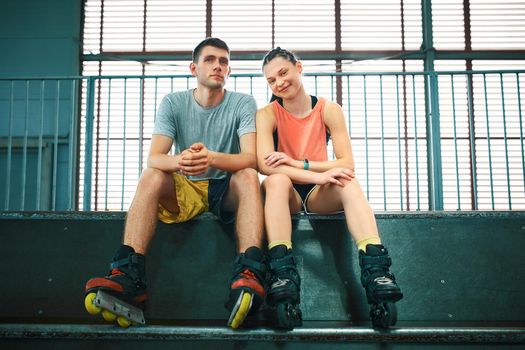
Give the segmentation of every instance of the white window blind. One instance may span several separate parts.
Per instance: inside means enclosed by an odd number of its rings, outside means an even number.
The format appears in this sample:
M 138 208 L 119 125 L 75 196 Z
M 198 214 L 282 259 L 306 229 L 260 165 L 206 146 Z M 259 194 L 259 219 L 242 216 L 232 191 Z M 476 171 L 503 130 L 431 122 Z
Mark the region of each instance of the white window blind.
M 275 0 L 275 46 L 279 46 L 293 50 L 335 50 L 335 13 L 334 2 L 330 1 L 304 0 Z
M 434 47 L 437 49 L 448 49 L 461 50 L 465 49 L 465 39 L 464 16 L 463 0 L 432 0 L 432 12 L 433 34 Z
M 272 43 L 272 6 L 271 1 L 263 0 L 246 1 L 244 0 L 220 0 L 212 2 L 212 35 L 221 38 L 227 42 L 231 50 L 254 50 L 264 48 L 270 48 Z
M 519 49 L 523 50 L 525 47 L 525 2 L 521 0 L 506 0 L 500 1 L 478 0 L 470 0 L 470 6 L 472 33 L 472 49 Z
M 84 62 L 83 75 L 189 75 L 189 61 L 160 60 L 140 62 L 127 61 L 115 53 L 188 54 L 211 28 L 212 35 L 225 39 L 233 51 L 267 51 L 273 44 L 292 50 L 299 50 L 308 55 L 316 52 L 335 53 L 336 35 L 335 2 L 330 1 L 240 0 L 134 0 L 85 0 L 83 47 L 85 55 L 103 53 L 112 60 Z M 357 174 L 373 208 L 377 210 L 427 210 L 429 206 L 428 190 L 426 124 L 424 82 L 422 75 L 391 76 L 363 75 L 344 77 L 305 75 L 303 81 L 309 93 L 337 100 L 337 86 L 352 140 Z M 489 74 L 475 76 L 473 80 L 474 135 L 469 135 L 468 84 L 466 76 L 439 75 L 439 92 L 444 205 L 446 210 L 471 209 L 475 200 L 479 209 L 525 208 L 523 169 L 524 151 L 522 145 L 517 78 L 523 95 L 525 76 Z M 195 78 L 189 77 L 134 79 L 103 79 L 95 85 L 95 109 L 92 208 L 98 210 L 126 210 L 130 203 L 141 171 L 145 163 L 156 111 L 163 96 L 169 92 L 195 87 Z M 341 49 L 347 51 L 369 52 L 389 50 L 418 50 L 422 44 L 421 0 L 385 1 L 341 0 Z M 510 0 L 501 2 L 470 0 L 472 49 L 485 50 L 524 49 L 524 1 Z M 437 50 L 457 50 L 458 55 L 465 47 L 463 0 L 432 0 L 434 44 Z M 421 72 L 424 64 L 419 60 L 371 60 L 355 61 L 342 59 L 343 72 Z M 271 94 L 263 77 L 230 77 L 226 88 L 252 94 L 260 107 L 267 103 Z M 525 61 L 491 61 L 473 60 L 473 70 L 525 69 Z M 305 73 L 333 72 L 337 69 L 335 60 L 303 60 Z M 261 73 L 260 60 L 232 60 L 232 73 Z M 83 83 L 80 164 L 80 189 L 84 183 L 84 162 L 86 87 Z M 465 60 L 443 60 L 434 62 L 436 71 L 463 71 L 466 67 Z M 522 118 L 525 100 L 521 99 Z
M 175 51 L 184 50 L 191 51 L 198 41 L 202 40 L 205 36 L 206 22 L 206 0 L 147 0 L 146 35 L 146 51 Z
M 394 1 L 341 0 L 341 5 L 342 49 L 347 50 L 398 50 L 402 49 L 402 45 L 403 25 L 404 29 L 405 49 L 418 49 L 421 45 L 421 1 L 413 0 L 404 0 L 403 15 L 402 14 L 401 2 Z

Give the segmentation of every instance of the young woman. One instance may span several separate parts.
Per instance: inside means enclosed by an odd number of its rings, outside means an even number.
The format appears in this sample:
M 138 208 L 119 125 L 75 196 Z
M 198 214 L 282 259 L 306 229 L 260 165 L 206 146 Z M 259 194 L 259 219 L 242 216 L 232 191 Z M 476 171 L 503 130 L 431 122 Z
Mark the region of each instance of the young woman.
M 368 302 L 379 309 L 380 322 L 372 318 L 374 325 L 385 326 L 395 323 L 395 309 L 392 303 L 401 299 L 403 295 L 396 283 L 394 275 L 389 271 L 391 261 L 386 248 L 382 245 L 373 213 L 354 174 L 354 163 L 350 141 L 341 107 L 336 103 L 307 94 L 302 83 L 301 75 L 303 66 L 293 53 L 278 47 L 267 53 L 263 61 L 263 73 L 273 94 L 271 103 L 258 111 L 256 115 L 258 168 L 266 176 L 262 186 L 265 197 L 265 223 L 269 246 L 269 264 L 271 275 L 269 283 L 268 302 L 277 309 L 277 327 L 290 329 L 302 324 L 299 306 L 300 281 L 292 251 L 291 233 L 291 215 L 300 211 L 329 214 L 344 210 L 347 226 L 359 249 L 359 260 L 362 272 L 361 281 L 366 291 Z M 335 159 L 328 161 L 327 146 L 328 136 L 332 141 Z

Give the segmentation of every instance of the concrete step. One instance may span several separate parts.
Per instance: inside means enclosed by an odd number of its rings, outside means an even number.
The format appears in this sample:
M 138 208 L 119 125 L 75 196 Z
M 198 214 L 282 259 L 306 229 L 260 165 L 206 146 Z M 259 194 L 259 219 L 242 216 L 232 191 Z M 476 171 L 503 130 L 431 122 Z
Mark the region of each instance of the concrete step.
M 49 343 L 68 343 L 67 326 L 76 339 L 87 337 L 91 342 L 108 341 L 118 347 L 150 335 L 162 339 L 172 333 L 171 344 L 179 337 L 189 347 L 191 334 L 210 334 L 209 343 L 234 344 L 269 341 L 288 344 L 313 344 L 316 334 L 323 340 L 340 337 L 348 341 L 383 343 L 412 338 L 438 346 L 439 339 L 450 339 L 449 343 L 459 343 L 475 334 L 480 344 L 491 339 L 514 339 L 508 343 L 523 343 L 525 316 L 523 249 L 525 245 L 525 212 L 392 213 L 376 215 L 383 240 L 393 259 L 393 270 L 405 295 L 398 304 L 398 329 L 385 333 L 373 331 L 370 327 L 366 298 L 360 283 L 356 249 L 346 229 L 343 216 L 295 216 L 293 222 L 295 251 L 299 259 L 299 270 L 303 278 L 301 307 L 306 326 L 283 335 L 270 329 L 263 312 L 248 322 L 252 329 L 233 333 L 224 327 L 228 314 L 223 305 L 227 297 L 231 266 L 235 254 L 233 226 L 220 224 L 212 215 L 204 215 L 190 222 L 178 225 L 160 225 L 147 257 L 147 273 L 149 292 L 146 314 L 148 326 L 123 330 L 107 325 L 99 318 L 87 314 L 83 309 L 84 285 L 88 278 L 106 274 L 111 256 L 120 243 L 125 213 L 52 213 L 2 212 L 0 216 L 0 272 L 2 276 L 0 318 L 4 345 L 23 338 L 32 345 L 44 346 Z M 137 339 L 130 341 L 111 338 L 120 333 L 137 335 Z M 94 329 L 101 330 L 102 339 L 93 339 Z M 58 334 L 53 341 L 41 334 Z M 374 335 L 373 341 L 364 339 L 370 334 Z M 322 327 L 308 326 L 321 322 Z M 327 340 L 331 347 L 338 342 Z
M 282 332 L 263 327 L 249 329 L 233 330 L 223 326 L 180 326 L 152 325 L 141 327 L 134 327 L 124 330 L 111 325 L 53 324 L 0 324 L 0 345 L 19 340 L 31 340 L 38 344 L 49 342 L 73 344 L 77 341 L 96 342 L 100 345 L 107 344 L 114 346 L 127 346 L 129 342 L 134 342 L 132 349 L 145 347 L 153 342 L 162 342 L 166 344 L 184 344 L 188 347 L 198 348 L 202 345 L 215 343 L 222 348 L 234 345 L 241 348 L 281 348 L 286 344 L 287 349 L 303 348 L 309 344 L 317 344 L 332 348 L 355 345 L 373 347 L 388 344 L 389 348 L 403 348 L 417 345 L 472 347 L 480 348 L 487 345 L 512 347 L 525 343 L 525 328 L 515 325 L 504 324 L 489 326 L 418 326 L 404 326 L 385 331 L 380 331 L 365 327 L 350 327 L 330 322 L 306 322 L 305 326 L 291 331 Z

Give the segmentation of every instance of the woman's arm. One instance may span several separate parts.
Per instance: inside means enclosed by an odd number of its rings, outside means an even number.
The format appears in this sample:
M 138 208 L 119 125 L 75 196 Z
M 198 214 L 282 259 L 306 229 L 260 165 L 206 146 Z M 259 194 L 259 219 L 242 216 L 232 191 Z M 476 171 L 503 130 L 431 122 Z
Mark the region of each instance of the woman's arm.
M 332 143 L 336 159 L 328 161 L 313 161 L 309 160 L 309 170 L 316 172 L 324 172 L 334 168 L 345 168 L 354 170 L 354 164 L 350 140 L 344 119 L 344 113 L 339 105 L 327 100 L 324 111 L 324 122 L 331 135 Z M 287 165 L 299 169 L 303 169 L 304 165 L 304 159 L 296 160 L 281 152 L 276 152 L 273 148 L 273 139 L 271 139 L 272 150 L 266 150 L 266 155 L 265 164 L 274 167 L 281 165 Z
M 279 152 L 275 152 L 273 138 L 273 134 L 275 127 L 275 117 L 271 106 L 267 106 L 257 112 L 256 120 L 257 130 L 257 158 L 259 171 L 264 175 L 278 174 L 278 173 L 287 175 L 295 183 L 309 183 L 318 184 L 333 183 L 338 185 L 342 185 L 338 178 L 344 178 L 351 180 L 352 175 L 349 169 L 332 167 L 328 170 L 323 172 L 318 172 L 309 170 L 305 170 L 301 167 L 295 167 L 289 164 L 281 162 L 285 158 L 289 160 L 291 159 L 283 154 L 283 159 L 279 159 L 275 162 L 278 157 Z

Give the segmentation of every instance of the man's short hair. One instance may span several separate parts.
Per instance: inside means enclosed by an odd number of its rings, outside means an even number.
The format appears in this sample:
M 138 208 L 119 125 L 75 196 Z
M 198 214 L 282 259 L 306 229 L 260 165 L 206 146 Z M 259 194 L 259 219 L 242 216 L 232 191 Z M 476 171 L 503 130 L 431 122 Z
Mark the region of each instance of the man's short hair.
M 193 51 L 192 55 L 192 59 L 194 63 L 197 63 L 200 56 L 200 54 L 203 48 L 207 46 L 212 46 L 217 48 L 226 50 L 229 55 L 230 51 L 228 45 L 222 40 L 218 38 L 210 37 L 208 37 L 202 41 L 197 45 Z

